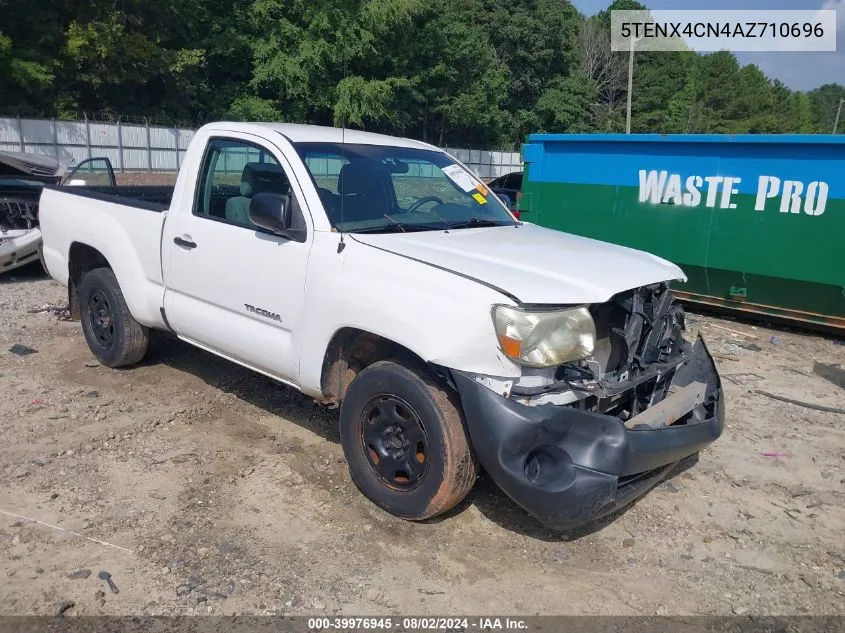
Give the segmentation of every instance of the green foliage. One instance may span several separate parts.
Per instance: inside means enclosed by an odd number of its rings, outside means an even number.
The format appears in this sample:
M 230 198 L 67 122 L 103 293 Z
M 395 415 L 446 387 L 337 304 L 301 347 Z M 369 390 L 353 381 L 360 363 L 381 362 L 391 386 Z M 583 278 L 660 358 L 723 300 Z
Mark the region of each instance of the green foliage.
M 827 133 L 832 132 L 837 112 L 845 99 L 845 87 L 835 84 L 826 84 L 808 93 L 811 103 L 812 119 L 816 127 L 816 131 Z M 845 106 L 842 110 L 839 120 L 838 133 L 845 133 Z
M 539 110 L 542 129 L 537 131 L 555 131 L 564 130 L 568 132 L 589 132 L 595 129 L 591 123 L 590 108 L 597 98 L 597 89 L 594 81 L 582 75 L 578 75 L 559 79 L 543 93 L 538 101 L 537 108 Z
M 339 126 L 348 125 L 362 127 L 387 123 L 395 123 L 402 113 L 396 109 L 397 93 L 411 88 L 412 83 L 406 78 L 390 78 L 386 80 L 368 80 L 359 76 L 342 78 L 337 87 L 337 98 L 334 108 L 334 125 Z
M 146 116 L 199 122 L 213 119 L 276 120 L 347 126 L 415 137 L 445 146 L 516 147 L 530 132 L 622 132 L 625 127 L 629 53 L 609 50 L 609 9 L 644 9 L 635 0 L 615 0 L 606 11 L 585 19 L 568 0 L 117 0 L 48 2 L 0 0 L 0 111 L 46 116 L 74 116 L 83 111 Z M 636 53 L 632 79 L 632 131 L 637 132 L 680 133 L 830 133 L 845 87 L 830 84 L 804 94 L 766 77 L 754 64 L 741 67 L 732 53 Z M 845 113 L 838 130 L 845 133 Z
M 273 102 L 262 98 L 251 95 L 242 95 L 235 98 L 226 112 L 224 117 L 228 120 L 241 121 L 275 121 L 281 119 L 281 115 Z

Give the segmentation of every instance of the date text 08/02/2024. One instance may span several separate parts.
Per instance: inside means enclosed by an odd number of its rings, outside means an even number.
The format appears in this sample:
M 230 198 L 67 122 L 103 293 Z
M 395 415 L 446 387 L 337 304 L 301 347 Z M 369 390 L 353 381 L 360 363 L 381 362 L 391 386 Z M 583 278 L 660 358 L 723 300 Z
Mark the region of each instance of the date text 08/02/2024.
M 367 617 L 339 617 L 327 618 L 309 618 L 307 623 L 308 631 L 340 631 L 385 630 L 412 631 L 423 630 L 446 631 L 464 631 L 477 630 L 481 631 L 506 630 L 527 630 L 527 623 L 523 620 L 518 618 L 502 617 L 415 617 L 393 618 Z

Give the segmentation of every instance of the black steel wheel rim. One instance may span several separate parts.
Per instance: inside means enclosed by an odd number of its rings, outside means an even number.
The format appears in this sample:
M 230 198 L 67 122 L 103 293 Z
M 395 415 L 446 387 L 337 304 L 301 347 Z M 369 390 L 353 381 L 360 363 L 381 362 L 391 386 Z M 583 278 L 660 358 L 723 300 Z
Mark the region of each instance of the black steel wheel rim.
M 97 289 L 90 294 L 88 301 L 88 312 L 90 320 L 92 333 L 101 347 L 107 349 L 113 345 L 114 339 L 114 326 L 112 314 L 112 307 L 107 297 L 101 290 Z
M 395 395 L 381 395 L 369 401 L 362 411 L 361 428 L 361 439 L 364 451 L 370 466 L 379 479 L 390 487 L 400 490 L 411 490 L 420 485 L 424 479 L 430 463 L 430 452 L 425 428 L 417 412 L 405 401 Z

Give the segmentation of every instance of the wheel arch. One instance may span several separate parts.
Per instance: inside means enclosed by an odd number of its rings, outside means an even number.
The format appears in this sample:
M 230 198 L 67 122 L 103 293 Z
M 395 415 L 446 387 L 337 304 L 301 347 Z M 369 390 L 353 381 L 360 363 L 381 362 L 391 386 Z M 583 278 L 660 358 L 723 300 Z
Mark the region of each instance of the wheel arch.
M 357 327 L 342 327 L 335 331 L 326 348 L 323 358 L 320 382 L 322 401 L 326 404 L 337 405 L 341 403 L 352 380 L 365 368 L 379 361 L 391 359 L 399 361 L 411 366 L 435 367 L 409 348 L 384 336 Z
M 108 268 L 114 270 L 107 258 L 97 249 L 89 245 L 79 242 L 74 242 L 70 245 L 68 257 L 68 299 L 71 318 L 79 320 L 80 316 L 80 309 L 78 291 L 82 277 L 88 272 L 97 268 Z

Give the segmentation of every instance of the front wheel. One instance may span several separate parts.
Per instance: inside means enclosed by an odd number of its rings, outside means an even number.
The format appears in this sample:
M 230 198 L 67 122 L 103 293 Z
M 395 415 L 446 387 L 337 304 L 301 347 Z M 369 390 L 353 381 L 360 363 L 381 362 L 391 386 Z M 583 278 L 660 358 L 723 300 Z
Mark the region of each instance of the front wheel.
M 474 484 L 477 474 L 477 465 L 458 409 L 449 394 L 427 370 L 420 368 L 416 371 L 394 361 L 380 361 L 361 371 L 349 387 L 340 409 L 340 428 L 342 445 L 353 481 L 365 496 L 381 508 L 401 518 L 412 520 L 423 520 L 445 512 L 463 500 Z
M 113 368 L 133 364 L 141 360 L 145 354 L 148 346 L 148 328 L 141 325 L 132 317 L 113 271 L 109 268 L 97 268 L 86 273 L 80 282 L 78 294 L 83 333 L 91 351 L 102 364 Z

